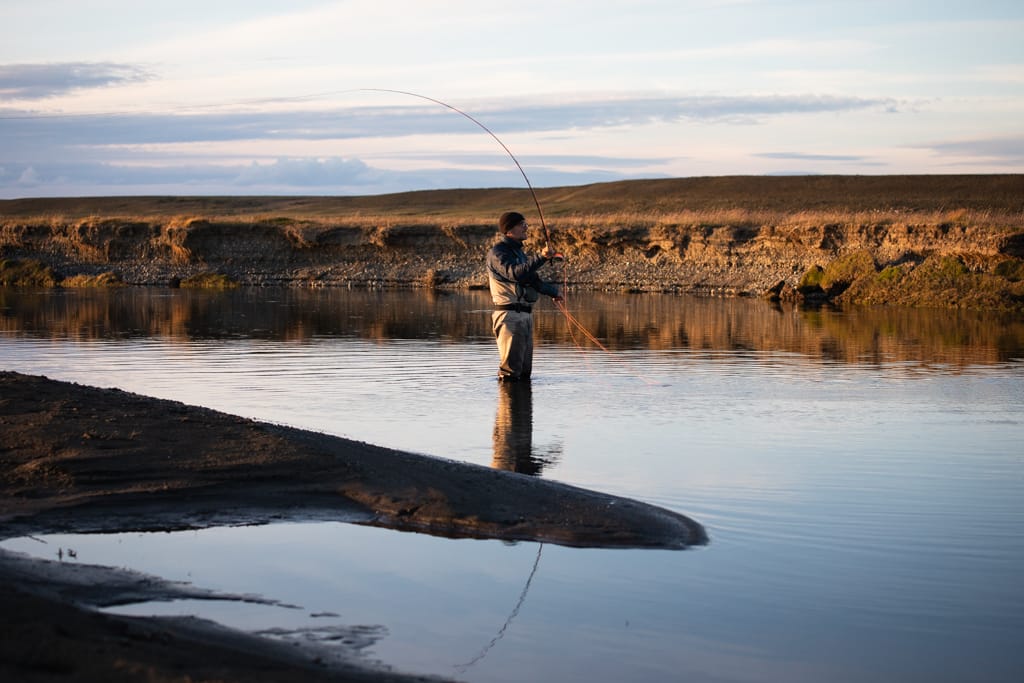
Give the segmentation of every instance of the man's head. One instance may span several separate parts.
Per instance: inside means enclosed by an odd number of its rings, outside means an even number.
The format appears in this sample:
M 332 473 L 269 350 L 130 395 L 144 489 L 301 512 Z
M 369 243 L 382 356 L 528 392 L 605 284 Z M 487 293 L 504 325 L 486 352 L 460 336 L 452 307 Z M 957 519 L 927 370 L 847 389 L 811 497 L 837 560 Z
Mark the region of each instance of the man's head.
M 528 227 L 525 217 L 520 213 L 514 211 L 510 211 L 502 214 L 499 219 L 499 229 L 501 233 L 507 236 L 521 241 L 525 240 Z

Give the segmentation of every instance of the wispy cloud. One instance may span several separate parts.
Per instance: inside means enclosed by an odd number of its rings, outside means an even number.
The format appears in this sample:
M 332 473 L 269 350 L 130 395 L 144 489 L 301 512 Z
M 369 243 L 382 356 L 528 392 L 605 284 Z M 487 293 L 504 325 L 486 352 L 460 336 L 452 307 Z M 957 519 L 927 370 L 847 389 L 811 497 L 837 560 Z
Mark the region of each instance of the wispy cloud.
M 546 166 L 553 167 L 571 166 L 576 167 L 606 168 L 613 167 L 618 169 L 647 167 L 662 164 L 679 158 L 678 156 L 656 157 L 619 157 L 608 155 L 563 154 L 518 154 L 517 159 L 525 165 L 534 168 Z M 496 154 L 502 153 L 498 150 L 491 154 L 453 153 L 446 154 L 445 158 L 461 165 L 477 164 L 482 165 L 493 165 Z M 404 158 L 436 159 L 436 153 L 405 153 Z
M 1013 167 L 1019 167 L 1024 164 L 1024 136 L 1020 137 L 1007 137 L 941 142 L 932 144 L 926 147 L 941 156 L 950 157 L 961 157 L 972 160 L 983 159 L 995 164 Z
M 493 171 L 454 169 L 402 171 L 375 168 L 356 160 L 334 159 L 278 159 L 267 163 L 240 165 L 182 165 L 143 167 L 98 163 L 49 163 L 29 165 L 0 165 L 0 198 L 109 194 L 190 194 L 199 195 L 222 194 L 377 194 L 419 189 L 502 187 L 524 187 L 521 176 L 515 170 Z M 568 186 L 626 178 L 630 175 L 598 170 L 569 171 L 543 167 L 531 170 L 531 181 L 538 187 Z
M 74 91 L 144 81 L 153 77 L 145 70 L 132 64 L 74 62 L 50 64 L 14 64 L 0 65 L 0 99 L 42 99 Z
M 172 113 L 117 113 L 81 115 L 39 115 L 24 111 L 0 111 L 0 145 L 5 151 L 0 174 L 0 193 L 9 196 L 72 193 L 176 193 L 375 193 L 439 187 L 520 186 L 522 179 L 511 165 L 502 170 L 500 149 L 489 155 L 470 139 L 483 134 L 472 122 L 435 103 L 412 101 L 404 105 L 339 107 L 336 94 L 321 101 L 258 103 L 261 108 L 272 104 L 271 110 L 224 111 L 217 108 L 184 110 Z M 478 102 L 471 114 L 500 136 L 572 132 L 576 135 L 691 120 L 714 124 L 739 120 L 748 123 L 787 114 L 837 113 L 890 106 L 888 99 L 782 95 L 741 97 L 606 97 L 567 102 L 489 100 Z M 650 155 L 627 150 L 617 154 L 545 153 L 536 148 L 521 152 L 519 159 L 528 166 L 531 182 L 538 186 L 570 185 L 634 177 L 658 177 L 680 154 Z M 368 152 L 366 140 L 410 138 L 410 144 L 391 145 L 389 152 Z M 813 155 L 786 158 L 823 161 Z M 453 136 L 470 136 L 467 143 L 455 142 Z M 299 154 L 286 152 L 287 148 L 308 150 Z
M 26 112 L 0 112 L 0 138 L 43 137 L 68 144 L 143 144 L 265 139 L 339 139 L 465 133 L 473 126 L 442 108 L 433 105 L 342 108 L 320 111 L 203 112 L 171 114 L 139 114 L 121 113 L 78 115 L 38 115 Z M 496 132 L 536 132 L 630 126 L 687 120 L 756 122 L 762 118 L 789 114 L 837 113 L 895 106 L 895 102 L 886 98 L 868 98 L 815 95 L 752 96 L 629 97 L 562 103 L 509 104 L 494 101 L 473 116 Z
M 754 157 L 782 160 L 817 161 L 834 161 L 838 162 L 863 161 L 870 161 L 868 157 L 856 155 L 816 154 L 810 153 L 784 152 L 766 152 L 753 154 Z

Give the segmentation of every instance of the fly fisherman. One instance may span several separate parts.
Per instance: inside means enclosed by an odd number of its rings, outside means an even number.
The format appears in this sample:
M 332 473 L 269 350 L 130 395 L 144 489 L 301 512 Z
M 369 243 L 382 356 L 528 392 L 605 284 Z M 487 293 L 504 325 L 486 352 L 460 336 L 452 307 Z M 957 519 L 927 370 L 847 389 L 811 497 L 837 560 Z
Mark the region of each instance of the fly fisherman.
M 532 307 L 542 293 L 560 302 L 562 297 L 557 287 L 542 280 L 536 272 L 551 260 L 562 258 L 548 244 L 542 254 L 527 255 L 523 250 L 529 227 L 524 216 L 517 212 L 506 212 L 499 217 L 499 231 L 504 238 L 491 248 L 487 256 L 489 286 L 495 310 L 492 315 L 492 324 L 498 346 L 500 361 L 498 372 L 499 381 L 529 380 L 532 371 L 533 333 Z

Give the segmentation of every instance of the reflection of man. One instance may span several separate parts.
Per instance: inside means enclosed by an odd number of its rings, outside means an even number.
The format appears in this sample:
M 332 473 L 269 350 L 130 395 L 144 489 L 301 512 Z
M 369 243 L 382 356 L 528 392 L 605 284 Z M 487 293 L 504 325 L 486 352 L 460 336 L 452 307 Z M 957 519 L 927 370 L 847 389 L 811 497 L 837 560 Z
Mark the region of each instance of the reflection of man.
M 496 413 L 493 435 L 493 452 L 492 467 L 532 475 L 539 474 L 544 464 L 541 460 L 534 457 L 532 450 L 532 392 L 530 384 L 525 382 L 515 383 L 504 382 L 499 385 L 498 405 Z
M 502 214 L 499 220 L 499 230 L 504 238 L 491 248 L 487 256 L 487 267 L 490 291 L 495 309 L 492 315 L 492 324 L 500 355 L 498 375 L 500 381 L 513 381 L 530 378 L 532 367 L 533 333 L 532 307 L 542 293 L 560 302 L 561 296 L 557 287 L 542 280 L 536 272 L 551 259 L 562 258 L 549 247 L 540 255 L 526 254 L 523 249 L 529 226 L 521 213 L 511 211 Z

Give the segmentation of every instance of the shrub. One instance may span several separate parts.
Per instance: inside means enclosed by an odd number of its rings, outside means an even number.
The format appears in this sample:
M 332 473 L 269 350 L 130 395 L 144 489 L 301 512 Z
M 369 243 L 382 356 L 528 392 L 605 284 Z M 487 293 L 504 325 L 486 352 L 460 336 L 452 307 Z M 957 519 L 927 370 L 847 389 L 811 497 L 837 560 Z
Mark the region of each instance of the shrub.
M 905 269 L 899 266 L 887 266 L 882 271 L 878 272 L 874 279 L 875 283 L 885 286 L 891 286 L 896 284 L 905 276 Z
M 68 277 L 61 281 L 61 286 L 67 288 L 88 288 L 92 287 L 99 288 L 124 286 L 124 283 L 117 274 L 110 272 L 107 272 L 96 275 L 92 275 L 80 274 Z
M 846 302 L 866 304 L 886 303 L 890 304 L 1000 310 L 1021 310 L 1024 299 L 1024 283 L 1015 283 L 993 274 L 973 273 L 957 257 L 932 255 L 916 266 L 909 263 L 885 268 L 872 278 L 864 278 L 855 283 L 842 297 Z
M 797 287 L 799 291 L 806 294 L 812 292 L 822 291 L 822 282 L 824 275 L 824 269 L 817 264 L 806 271 L 801 278 Z
M 1012 282 L 1018 282 L 1024 279 L 1024 261 L 1017 259 L 1011 259 L 1000 262 L 995 268 L 993 273 L 997 276 L 1002 277 Z
M 927 273 L 935 284 L 962 288 L 965 276 L 969 274 L 968 269 L 959 258 L 952 256 L 940 256 L 926 260 L 925 264 L 929 265 L 929 268 L 921 270 L 922 273 Z
M 872 276 L 878 271 L 873 258 L 868 251 L 857 251 L 842 256 L 828 264 L 825 268 L 820 285 L 829 295 L 833 296 L 845 290 L 858 279 L 867 276 Z
M 444 280 L 443 275 L 434 268 L 428 268 L 417 281 L 416 285 L 424 288 L 433 289 L 437 288 Z
M 208 289 L 230 289 L 238 287 L 240 285 L 228 276 L 223 274 L 212 272 L 203 272 L 184 279 L 180 282 L 180 287 L 185 288 Z
M 19 260 L 11 259 L 0 261 L 0 286 L 23 287 L 55 287 L 58 279 L 50 267 L 36 260 Z

